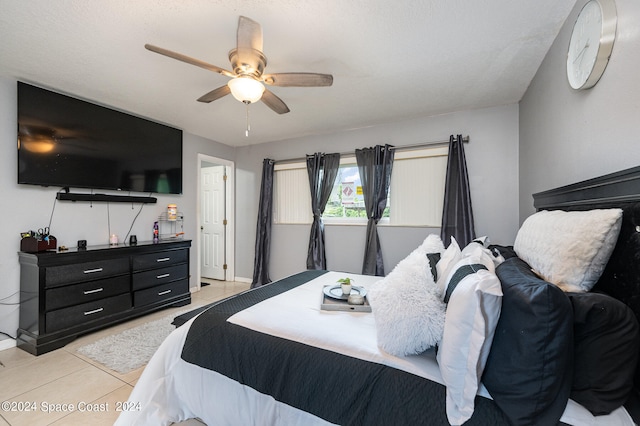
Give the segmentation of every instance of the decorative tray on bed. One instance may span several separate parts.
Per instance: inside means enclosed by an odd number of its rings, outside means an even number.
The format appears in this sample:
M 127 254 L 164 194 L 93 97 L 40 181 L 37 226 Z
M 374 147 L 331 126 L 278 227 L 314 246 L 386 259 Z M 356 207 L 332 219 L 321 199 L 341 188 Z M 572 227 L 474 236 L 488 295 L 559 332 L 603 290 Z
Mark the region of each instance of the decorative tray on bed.
M 344 311 L 367 312 L 371 312 L 371 307 L 366 296 L 366 290 L 362 287 L 352 286 L 351 294 L 357 294 L 364 297 L 364 304 L 359 305 L 349 304 L 347 300 L 348 296 L 343 295 L 341 287 L 338 283 L 338 285 L 329 285 L 324 287 L 323 292 L 323 297 L 321 307 L 322 310 L 333 311 Z

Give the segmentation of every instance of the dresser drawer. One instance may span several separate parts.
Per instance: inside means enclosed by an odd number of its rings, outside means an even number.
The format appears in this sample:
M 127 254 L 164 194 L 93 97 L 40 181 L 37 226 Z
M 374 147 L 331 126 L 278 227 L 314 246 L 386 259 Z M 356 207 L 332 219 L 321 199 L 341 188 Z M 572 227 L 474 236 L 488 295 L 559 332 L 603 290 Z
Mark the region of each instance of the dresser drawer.
M 138 290 L 159 285 L 178 280 L 183 279 L 188 277 L 188 264 L 183 264 L 141 272 L 134 273 L 132 279 L 132 286 L 133 290 Z
M 45 270 L 45 286 L 48 288 L 80 282 L 110 277 L 129 273 L 129 257 L 122 258 L 102 260 L 66 265 L 47 267 Z
M 188 293 L 189 289 L 188 279 L 173 282 L 155 287 L 134 292 L 134 306 L 137 307 L 167 300 Z
M 131 308 L 131 298 L 130 293 L 127 293 L 82 304 L 45 313 L 46 328 L 46 332 L 49 333 L 64 329 L 69 327 L 76 326 L 100 319 L 110 315 L 125 311 Z
M 49 289 L 45 290 L 45 311 L 51 311 L 65 307 L 84 303 L 128 292 L 130 291 L 130 278 L 128 274 L 116 277 L 103 279 Z
M 182 249 L 180 250 L 174 250 L 156 253 L 134 256 L 132 262 L 133 272 L 138 271 L 161 267 L 187 262 L 188 258 L 188 249 Z

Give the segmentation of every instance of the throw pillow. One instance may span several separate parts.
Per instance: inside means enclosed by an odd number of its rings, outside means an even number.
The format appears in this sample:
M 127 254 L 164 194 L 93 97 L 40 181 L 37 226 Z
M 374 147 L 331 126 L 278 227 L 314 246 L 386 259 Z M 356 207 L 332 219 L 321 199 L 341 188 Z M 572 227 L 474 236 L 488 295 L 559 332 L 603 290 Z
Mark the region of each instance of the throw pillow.
M 461 250 L 457 242 L 454 237 L 451 237 L 451 241 L 449 245 L 442 255 L 436 266 L 437 275 L 437 279 L 436 283 L 438 291 L 441 296 L 444 294 L 444 290 L 448 276 L 455 265 L 462 257 Z
M 438 296 L 426 254 L 445 251 L 440 238 L 436 235 L 429 235 L 424 242 L 404 259 L 383 279 L 370 288 L 367 296 L 372 307 L 375 322 L 378 345 L 384 351 L 397 356 L 403 356 L 421 353 L 440 342 L 444 326 L 445 306 Z
M 526 262 L 545 280 L 557 285 L 565 291 L 582 292 L 589 291 L 599 279 L 614 248 L 619 234 L 622 217 L 622 209 L 597 209 L 588 211 L 541 211 L 527 218 L 518 232 L 514 245 L 514 250 L 520 258 Z
M 515 256 L 506 260 L 495 269 L 501 283 L 503 295 L 501 312 L 482 380 L 495 402 L 509 418 L 514 425 L 556 425 L 565 410 L 571 388 L 573 352 L 573 317 L 571 303 L 565 293 L 556 286 L 537 277 L 526 263 Z
M 471 243 L 479 247 L 467 247 L 462 251 L 468 254 L 456 264 L 449 275 L 444 297 L 448 303 L 445 317 L 444 334 L 438 350 L 437 359 L 446 389 L 446 411 L 449 422 L 454 425 L 464 424 L 474 413 L 474 402 L 481 378 L 491 346 L 496 325 L 500 316 L 502 292 L 500 282 L 493 272 L 494 268 L 492 255 L 478 244 Z
M 638 323 L 632 310 L 623 303 L 607 295 L 598 293 L 568 293 L 574 312 L 574 368 L 571 398 L 582 405 L 595 415 L 608 414 L 623 405 L 627 400 L 634 386 L 633 376 L 637 365 L 640 342 L 640 335 Z

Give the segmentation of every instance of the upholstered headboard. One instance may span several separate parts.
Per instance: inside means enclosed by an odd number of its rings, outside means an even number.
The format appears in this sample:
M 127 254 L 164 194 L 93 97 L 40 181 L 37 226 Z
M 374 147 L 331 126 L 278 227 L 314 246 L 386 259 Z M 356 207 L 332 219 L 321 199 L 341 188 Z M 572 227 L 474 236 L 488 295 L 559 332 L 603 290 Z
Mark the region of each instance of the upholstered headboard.
M 533 194 L 534 206 L 537 210 L 550 210 L 554 209 L 571 210 L 584 210 L 598 208 L 609 208 L 616 207 L 623 208 L 640 202 L 640 166 L 605 175 L 573 184 Z
M 632 308 L 640 322 L 640 167 L 636 167 L 581 182 L 534 194 L 534 205 L 537 210 L 584 210 L 602 208 L 623 208 L 623 220 L 620 235 L 613 253 L 602 276 L 594 289 L 608 294 L 622 301 Z

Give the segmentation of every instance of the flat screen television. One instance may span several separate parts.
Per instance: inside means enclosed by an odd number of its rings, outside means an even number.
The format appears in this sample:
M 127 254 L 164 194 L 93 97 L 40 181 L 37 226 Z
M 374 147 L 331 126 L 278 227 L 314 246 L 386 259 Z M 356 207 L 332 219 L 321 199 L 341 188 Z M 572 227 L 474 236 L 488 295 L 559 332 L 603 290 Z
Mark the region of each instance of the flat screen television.
M 18 81 L 18 183 L 45 186 L 85 188 L 161 194 L 182 194 L 182 131 L 171 127 L 78 99 L 24 83 Z

